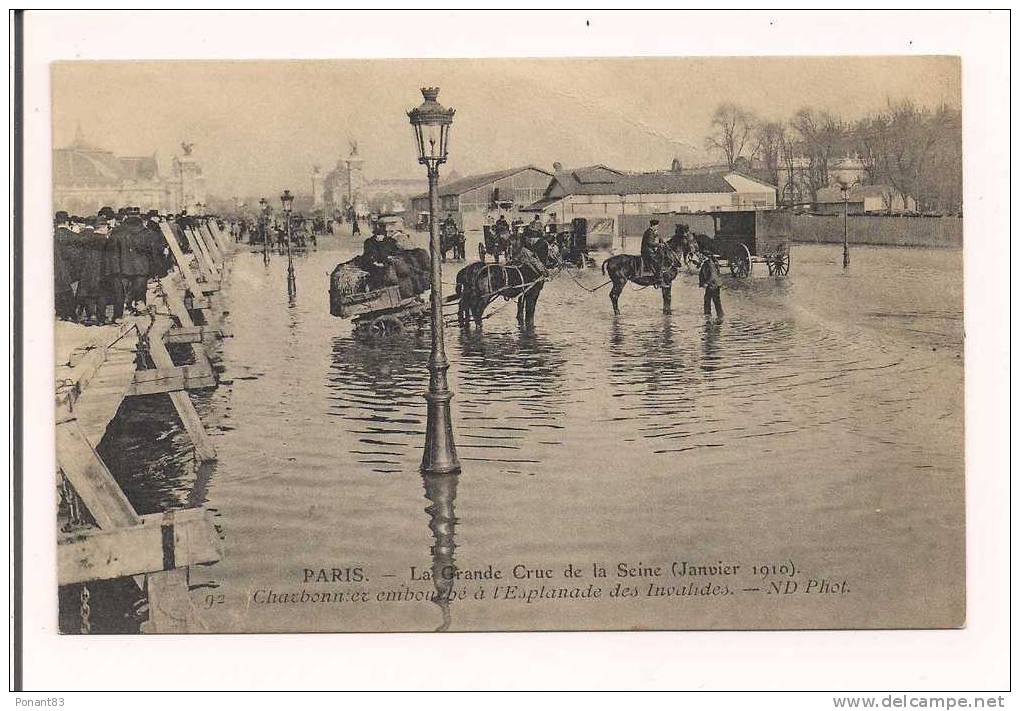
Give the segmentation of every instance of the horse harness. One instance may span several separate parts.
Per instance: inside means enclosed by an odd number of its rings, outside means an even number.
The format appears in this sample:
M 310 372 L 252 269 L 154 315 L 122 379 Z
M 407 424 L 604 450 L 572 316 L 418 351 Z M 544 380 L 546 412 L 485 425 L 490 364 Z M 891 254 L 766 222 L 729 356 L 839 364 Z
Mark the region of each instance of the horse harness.
M 485 266 L 486 291 L 489 295 L 486 305 L 490 304 L 501 295 L 508 301 L 526 294 L 537 284 L 546 280 L 547 276 L 541 275 L 536 279 L 530 282 L 526 282 L 523 273 L 522 267 L 518 265 L 505 265 L 494 264 Z M 505 285 L 496 289 L 492 288 L 491 269 L 495 267 L 503 271 Z M 509 276 L 511 270 L 516 271 L 519 284 L 511 284 Z M 519 294 L 505 293 L 510 290 L 517 290 L 521 290 Z

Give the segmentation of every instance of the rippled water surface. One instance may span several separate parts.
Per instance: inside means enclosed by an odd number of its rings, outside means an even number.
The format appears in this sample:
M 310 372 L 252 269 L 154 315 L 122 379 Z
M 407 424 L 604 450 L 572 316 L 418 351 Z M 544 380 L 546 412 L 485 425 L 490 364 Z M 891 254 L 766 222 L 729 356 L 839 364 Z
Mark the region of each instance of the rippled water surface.
M 695 276 L 687 276 L 673 288 L 673 315 L 663 316 L 657 290 L 628 287 L 621 298 L 622 315 L 614 319 L 606 288 L 589 294 L 564 273 L 544 287 L 533 332 L 518 329 L 513 305 L 496 304 L 482 331 L 446 330 L 456 436 L 463 472 L 457 481 L 423 479 L 418 471 L 424 432 L 427 334 L 376 347 L 353 341 L 349 322 L 328 315 L 328 271 L 350 251 L 333 242 L 297 259 L 298 295 L 291 304 L 285 289 L 286 259 L 275 255 L 268 268 L 257 254 L 236 254 L 226 299 L 228 337 L 213 356 L 223 370 L 219 389 L 196 399 L 220 455 L 214 464 L 196 468 L 185 437 L 156 412 L 161 402 L 134 404 L 103 444 L 140 510 L 204 504 L 213 510 L 225 544 L 222 562 L 192 571 L 194 601 L 209 631 L 431 630 L 443 624 L 443 611 L 430 601 L 360 605 L 253 605 L 253 591 L 301 592 L 304 568 L 361 566 L 375 590 L 406 584 L 411 565 L 420 571 L 455 562 L 460 569 L 584 566 L 685 560 L 744 563 L 793 560 L 804 571 L 853 581 L 852 596 L 802 596 L 794 602 L 759 596 L 489 604 L 458 600 L 446 612 L 449 629 L 513 629 L 921 626 L 962 619 L 963 585 L 962 261 L 960 252 L 858 247 L 850 274 L 842 274 L 839 246 L 797 246 L 790 278 L 726 282 L 724 324 L 706 323 Z M 598 269 L 571 274 L 590 288 L 604 281 Z M 131 439 L 145 425 L 158 432 L 155 446 Z

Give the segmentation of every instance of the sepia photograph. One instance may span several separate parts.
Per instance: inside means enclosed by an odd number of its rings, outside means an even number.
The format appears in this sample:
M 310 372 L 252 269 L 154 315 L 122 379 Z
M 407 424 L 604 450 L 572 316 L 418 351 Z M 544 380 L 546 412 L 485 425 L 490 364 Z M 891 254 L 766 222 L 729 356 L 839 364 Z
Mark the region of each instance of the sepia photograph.
M 59 62 L 52 67 L 56 422 L 60 631 L 66 634 L 510 630 L 752 629 L 954 627 L 964 624 L 962 181 L 960 64 L 958 58 L 927 56 L 284 62 Z

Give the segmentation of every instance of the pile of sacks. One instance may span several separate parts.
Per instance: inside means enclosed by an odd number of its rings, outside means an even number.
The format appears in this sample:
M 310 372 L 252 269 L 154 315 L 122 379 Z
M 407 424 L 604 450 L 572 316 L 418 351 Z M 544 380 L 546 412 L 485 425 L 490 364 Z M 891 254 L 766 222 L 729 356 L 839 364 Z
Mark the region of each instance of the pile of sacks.
M 414 248 L 401 251 L 391 257 L 391 268 L 387 270 L 386 285 L 392 285 L 393 279 L 399 287 L 401 299 L 411 298 L 428 290 L 430 286 L 430 261 L 428 253 L 422 248 Z
M 367 282 L 369 274 L 351 262 L 337 265 L 331 276 L 332 280 L 331 289 L 336 292 L 342 295 L 348 295 L 367 290 Z

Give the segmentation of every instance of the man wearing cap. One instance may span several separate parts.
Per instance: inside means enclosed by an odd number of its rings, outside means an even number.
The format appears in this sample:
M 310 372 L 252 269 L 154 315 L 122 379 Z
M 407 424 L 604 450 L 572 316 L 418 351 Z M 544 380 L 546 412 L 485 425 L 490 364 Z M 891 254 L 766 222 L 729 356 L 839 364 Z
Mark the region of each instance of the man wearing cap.
M 658 286 L 663 284 L 662 272 L 663 252 L 664 244 L 659 234 L 658 229 L 659 220 L 651 219 L 648 227 L 643 234 L 641 245 L 641 255 L 645 268 L 650 269 L 659 281 Z
M 385 225 L 378 225 L 374 230 L 374 234 L 364 241 L 361 262 L 361 267 L 370 274 L 368 280 L 370 289 L 378 289 L 383 287 L 387 281 L 392 279 L 391 283 L 395 282 L 395 274 L 388 274 L 391 268 L 390 257 L 397 252 L 396 243 L 387 238 Z
M 711 318 L 711 309 L 714 302 L 717 323 L 723 323 L 723 311 L 721 303 L 721 278 L 719 266 L 715 256 L 709 252 L 703 250 L 701 264 L 699 270 L 699 286 L 705 288 L 704 299 L 704 313 L 706 317 Z

